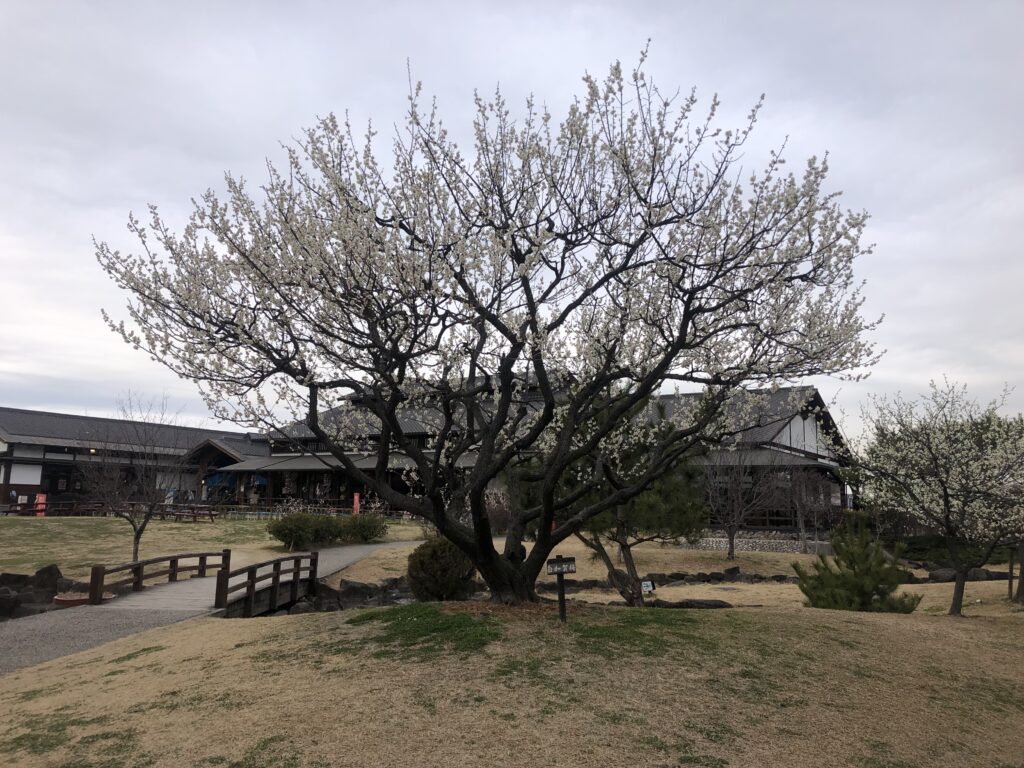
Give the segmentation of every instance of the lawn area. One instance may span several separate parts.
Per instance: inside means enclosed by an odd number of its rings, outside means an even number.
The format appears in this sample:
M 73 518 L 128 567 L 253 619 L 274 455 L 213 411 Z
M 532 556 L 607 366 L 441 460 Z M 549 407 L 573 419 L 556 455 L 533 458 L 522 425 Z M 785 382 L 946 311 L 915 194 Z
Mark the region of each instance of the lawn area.
M 113 518 L 66 518 L 0 517 L 0 572 L 31 573 L 45 565 L 56 563 L 67 577 L 86 580 L 93 564 L 115 564 L 131 561 L 131 527 L 126 521 Z M 142 538 L 140 556 L 145 558 L 180 552 L 232 549 L 234 561 L 240 564 L 278 556 L 287 550 L 267 534 L 265 521 L 219 519 L 215 522 L 185 522 L 152 520 Z M 404 541 L 418 538 L 422 535 L 418 524 L 390 523 L 386 541 Z
M 1024 613 L 958 620 L 921 612 L 906 616 L 782 608 L 690 612 L 570 605 L 569 626 L 558 626 L 552 605 L 507 609 L 479 602 L 247 620 L 197 619 L 142 634 L 0 678 L 0 764 L 16 766 L 303 768 L 318 766 L 574 766 L 840 766 L 854 768 L 1007 768 L 1024 765 L 1024 651 L 1020 642 Z

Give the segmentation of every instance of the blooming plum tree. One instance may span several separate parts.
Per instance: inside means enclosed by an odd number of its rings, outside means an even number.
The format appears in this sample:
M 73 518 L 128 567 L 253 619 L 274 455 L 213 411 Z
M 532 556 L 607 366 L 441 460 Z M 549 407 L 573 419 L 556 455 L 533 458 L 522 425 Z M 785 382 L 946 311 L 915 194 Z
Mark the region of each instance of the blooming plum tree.
M 984 406 L 969 398 L 966 387 L 945 381 L 940 385 L 933 381 L 928 394 L 915 401 L 898 395 L 892 398 L 875 398 L 864 412 L 866 429 L 857 460 L 864 473 L 865 492 L 872 506 L 880 510 L 909 515 L 919 524 L 943 536 L 957 576 L 949 615 L 961 616 L 965 584 L 969 568 L 983 566 L 995 548 L 1024 534 L 1024 512 L 1019 503 L 1020 478 L 1024 477 L 1024 417 L 1003 417 L 997 412 L 1005 404 L 1006 394 Z M 972 557 L 964 544 L 980 545 L 981 556 Z
M 852 275 L 867 214 L 845 211 L 826 186 L 827 162 L 811 158 L 798 176 L 785 173 L 782 151 L 772 153 L 761 173 L 739 168 L 738 159 L 758 116 L 759 104 L 737 131 L 715 128 L 716 98 L 704 118 L 694 119 L 696 96 L 664 95 L 644 73 L 642 60 L 631 74 L 615 64 L 604 79 L 588 76 L 560 123 L 531 98 L 516 119 L 501 94 L 477 98 L 471 149 L 463 150 L 414 86 L 404 127 L 395 133 L 390 163 L 380 161 L 373 131 L 358 140 L 348 122 L 327 116 L 290 148 L 285 169 L 272 168 L 258 198 L 229 174 L 225 199 L 207 191 L 179 235 L 152 209 L 149 225 L 129 219 L 140 249 L 130 255 L 98 241 L 99 264 L 128 295 L 128 318 L 105 317 L 114 330 L 180 375 L 195 381 L 216 413 L 254 427 L 301 418 L 347 472 L 386 502 L 429 520 L 471 558 L 497 600 L 534 599 L 534 581 L 551 549 L 590 519 L 638 495 L 720 423 L 723 406 L 741 385 L 767 385 L 818 373 L 857 377 L 876 357 L 861 310 L 861 286 Z M 623 421 L 654 393 L 676 386 L 706 389 L 700 405 L 675 412 L 627 483 L 585 506 L 561 479 L 596 450 L 613 454 Z M 513 512 L 502 552 L 494 545 L 485 496 L 489 483 L 518 466 L 541 488 L 537 504 Z M 393 486 L 385 477 L 399 456 L 411 468 L 409 490 Z M 425 443 L 406 433 L 406 414 L 430 421 L 434 435 Z M 521 541 L 528 527 L 539 532 L 530 555 L 523 560 Z M 358 451 L 375 457 L 376 472 L 356 465 Z

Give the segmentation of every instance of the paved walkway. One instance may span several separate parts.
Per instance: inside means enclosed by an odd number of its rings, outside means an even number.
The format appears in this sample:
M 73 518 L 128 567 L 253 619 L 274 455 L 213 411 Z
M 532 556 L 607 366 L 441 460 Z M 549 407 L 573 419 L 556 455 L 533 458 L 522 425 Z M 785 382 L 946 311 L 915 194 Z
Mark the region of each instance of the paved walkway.
M 128 594 L 98 606 L 83 606 L 55 611 L 0 623 L 0 675 L 94 647 L 142 631 L 214 612 L 215 576 L 151 586 L 140 592 Z M 318 575 L 322 579 L 364 558 L 378 549 L 400 546 L 412 547 L 421 542 L 399 542 L 393 543 L 343 546 L 320 549 Z M 231 565 L 233 569 L 248 564 L 242 557 Z

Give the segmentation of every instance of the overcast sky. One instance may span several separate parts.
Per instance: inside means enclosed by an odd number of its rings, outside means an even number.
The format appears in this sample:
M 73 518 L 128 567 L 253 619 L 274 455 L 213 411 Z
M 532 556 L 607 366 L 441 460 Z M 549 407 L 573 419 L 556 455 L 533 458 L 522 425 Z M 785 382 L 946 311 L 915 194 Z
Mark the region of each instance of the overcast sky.
M 0 405 L 95 414 L 109 413 L 125 390 L 169 398 L 191 423 L 200 424 L 207 413 L 194 388 L 115 337 L 101 321 L 100 307 L 118 312 L 125 302 L 96 264 L 91 236 L 128 249 L 127 216 L 154 202 L 171 218 L 185 216 L 191 197 L 220 186 L 226 169 L 260 182 L 266 158 L 281 160 L 281 147 L 322 114 L 348 112 L 358 125 L 370 118 L 384 130 L 400 118 L 408 91 L 407 62 L 452 126 L 467 124 L 474 87 L 490 93 L 498 82 L 516 105 L 531 91 L 560 114 L 586 70 L 600 75 L 617 58 L 629 66 L 650 38 L 649 71 L 663 88 L 696 86 L 705 103 L 717 91 L 726 121 L 745 113 L 763 91 L 768 98 L 746 161 L 759 168 L 767 150 L 789 137 L 788 156 L 795 170 L 806 155 L 830 152 L 832 188 L 844 191 L 845 206 L 873 214 L 866 238 L 876 251 L 860 263 L 869 316 L 886 315 L 874 339 L 888 352 L 866 383 L 816 382 L 827 400 L 835 397 L 851 429 L 867 392 L 923 392 L 929 378 L 949 374 L 986 399 L 1008 384 L 1017 385 L 1010 411 L 1024 409 L 1024 272 L 1018 228 L 1024 221 L 1024 45 L 1024 2 L 864 2 L 464 3 L 343 3 L 169 2 L 59 2 L 6 0 L 0 7 Z

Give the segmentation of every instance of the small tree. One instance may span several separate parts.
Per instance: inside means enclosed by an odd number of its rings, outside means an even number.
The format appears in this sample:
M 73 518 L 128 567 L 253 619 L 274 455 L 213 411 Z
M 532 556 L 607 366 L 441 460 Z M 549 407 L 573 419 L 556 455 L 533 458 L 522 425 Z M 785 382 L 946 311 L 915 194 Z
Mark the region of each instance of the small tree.
M 799 579 L 799 588 L 807 598 L 810 607 L 845 610 L 911 613 L 922 599 L 920 595 L 903 594 L 898 596 L 893 593 L 907 580 L 907 572 L 895 563 L 901 555 L 899 546 L 891 557 L 879 542 L 873 540 L 865 524 L 861 523 L 852 530 L 844 530 L 833 536 L 834 566 L 821 554 L 813 566 L 813 574 L 797 563 L 792 564 Z
M 651 489 L 626 503 L 589 521 L 587 527 L 576 534 L 578 539 L 596 554 L 606 567 L 612 585 L 630 606 L 641 606 L 645 604 L 640 576 L 635 563 L 633 547 L 646 542 L 677 543 L 682 538 L 695 538 L 706 527 L 707 511 L 699 473 L 691 467 L 682 467 L 655 482 Z M 609 551 L 609 546 L 617 550 L 625 569 L 617 568 Z
M 176 426 L 176 416 L 169 412 L 167 397 L 145 401 L 130 392 L 117 403 L 118 419 L 109 421 L 104 433 L 96 435 L 97 441 L 105 446 L 77 466 L 85 482 L 86 495 L 102 504 L 111 514 L 128 522 L 132 528 L 132 560 L 138 560 L 141 540 L 154 513 L 165 500 L 169 491 L 180 486 L 182 477 L 186 475 L 182 462 L 185 446 L 180 444 L 172 428 Z
M 745 528 L 750 518 L 757 514 L 763 514 L 780 501 L 779 482 L 773 463 L 763 464 L 755 463 L 755 453 L 738 449 L 712 451 L 707 457 L 705 489 L 713 523 L 724 529 L 728 539 L 727 560 L 735 560 L 735 540 L 738 532 Z
M 956 577 L 949 615 L 960 616 L 968 570 L 985 564 L 996 547 L 1016 539 L 1024 529 L 1024 517 L 1015 488 L 1024 471 L 1024 417 L 1005 418 L 997 413 L 1005 403 L 1007 392 L 984 407 L 968 397 L 966 388 L 946 381 L 941 386 L 932 381 L 929 394 L 915 401 L 901 397 L 874 399 L 863 414 L 867 430 L 857 458 L 865 474 L 865 490 L 871 504 L 878 509 L 910 515 L 918 524 L 943 536 Z
M 821 525 L 830 519 L 832 510 L 832 499 L 833 483 L 822 472 L 805 468 L 794 468 L 788 474 L 789 501 L 796 521 L 801 544 L 802 553 L 808 553 L 808 537 L 807 533 L 808 523 L 812 527 L 816 542 L 820 536 Z

